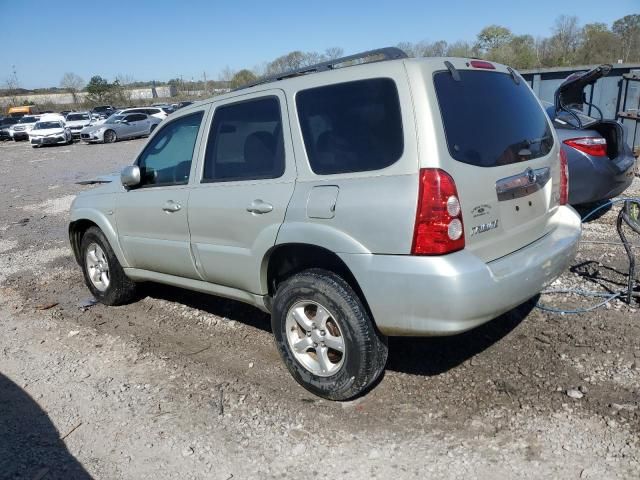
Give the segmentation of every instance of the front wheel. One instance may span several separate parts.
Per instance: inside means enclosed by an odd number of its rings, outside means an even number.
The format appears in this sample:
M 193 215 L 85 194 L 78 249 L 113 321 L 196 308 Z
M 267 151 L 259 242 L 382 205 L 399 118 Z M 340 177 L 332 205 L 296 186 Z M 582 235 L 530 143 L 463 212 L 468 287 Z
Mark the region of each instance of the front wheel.
M 310 269 L 295 275 L 279 286 L 273 303 L 272 324 L 276 345 L 285 364 L 296 381 L 314 394 L 332 400 L 346 400 L 361 394 L 380 376 L 386 364 L 388 349 L 385 338 L 376 330 L 370 317 L 355 291 L 338 275 L 322 269 Z
M 81 253 L 83 272 L 86 285 L 97 300 L 106 305 L 120 305 L 128 303 L 134 299 L 136 294 L 136 284 L 126 276 L 108 241 L 101 230 L 96 227 L 90 227 L 83 236 L 81 243 Z
M 108 130 L 106 131 L 105 131 L 103 136 L 104 142 L 105 143 L 114 143 L 117 139 L 116 133 L 112 130 Z

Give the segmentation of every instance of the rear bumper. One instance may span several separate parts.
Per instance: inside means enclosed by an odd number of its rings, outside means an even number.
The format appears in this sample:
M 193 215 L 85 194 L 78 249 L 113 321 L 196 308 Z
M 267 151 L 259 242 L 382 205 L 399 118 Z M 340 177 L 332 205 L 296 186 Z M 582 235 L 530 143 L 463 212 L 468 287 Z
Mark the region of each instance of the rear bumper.
M 575 205 L 595 202 L 616 197 L 626 190 L 632 183 L 635 173 L 635 159 L 630 151 L 626 151 L 619 157 L 613 161 L 607 157 L 593 157 L 572 159 L 571 156 L 568 163 L 569 171 L 569 203 Z
M 498 316 L 532 298 L 566 269 L 574 259 L 581 233 L 580 217 L 571 207 L 560 207 L 553 218 L 556 228 L 548 234 L 529 245 L 505 257 L 486 263 L 467 250 L 439 257 L 359 254 L 339 254 L 357 279 L 380 330 L 383 334 L 426 336 L 451 335 L 469 330 Z

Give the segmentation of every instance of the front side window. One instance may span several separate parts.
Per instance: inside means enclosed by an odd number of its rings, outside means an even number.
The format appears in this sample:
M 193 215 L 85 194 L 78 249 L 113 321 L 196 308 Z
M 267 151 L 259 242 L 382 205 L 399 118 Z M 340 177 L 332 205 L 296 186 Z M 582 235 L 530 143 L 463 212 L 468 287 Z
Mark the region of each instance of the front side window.
M 175 120 L 165 125 L 154 137 L 142 153 L 137 162 L 141 172 L 141 186 L 149 186 L 183 185 L 188 183 L 193 153 L 198 133 L 203 116 L 203 110 Z
M 378 170 L 390 166 L 400 158 L 404 149 L 404 141 L 399 97 L 394 81 L 387 78 L 377 78 L 337 84 L 300 91 L 295 97 L 301 129 L 311 169 L 317 174 L 321 175 Z
M 244 180 L 278 178 L 284 173 L 285 161 L 280 105 L 277 97 L 268 97 L 222 106 L 216 108 L 208 140 L 204 163 L 203 182 Z

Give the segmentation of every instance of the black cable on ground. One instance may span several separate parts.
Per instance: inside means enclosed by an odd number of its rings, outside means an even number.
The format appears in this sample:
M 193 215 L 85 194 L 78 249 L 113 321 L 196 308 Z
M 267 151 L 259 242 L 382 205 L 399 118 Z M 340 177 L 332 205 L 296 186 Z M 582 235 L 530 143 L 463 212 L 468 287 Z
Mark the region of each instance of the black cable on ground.
M 587 297 L 600 297 L 605 299 L 596 304 L 588 307 L 572 309 L 567 309 L 552 307 L 543 304 L 538 301 L 535 307 L 541 310 L 554 313 L 558 313 L 562 315 L 569 314 L 577 314 L 590 312 L 604 306 L 615 299 L 624 296 L 630 297 L 630 290 L 611 293 L 609 292 L 600 292 L 586 291 L 582 289 L 547 289 L 540 292 L 541 295 L 550 294 L 574 294 Z M 596 213 L 604 208 L 629 201 L 640 202 L 639 198 L 630 198 L 624 197 L 610 200 L 587 213 L 580 221 L 583 223 Z M 626 240 L 623 242 L 609 242 L 630 247 L 636 245 L 630 245 Z

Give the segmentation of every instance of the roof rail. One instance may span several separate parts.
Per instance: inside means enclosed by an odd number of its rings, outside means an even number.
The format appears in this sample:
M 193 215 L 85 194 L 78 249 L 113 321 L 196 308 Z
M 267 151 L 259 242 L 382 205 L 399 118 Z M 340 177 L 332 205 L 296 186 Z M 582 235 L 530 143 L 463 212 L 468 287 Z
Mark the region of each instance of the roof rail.
M 352 65 L 340 65 L 350 62 L 354 65 L 399 59 L 408 58 L 407 54 L 401 49 L 394 47 L 388 47 L 367 51 L 344 57 L 334 59 L 313 65 L 305 66 L 300 68 L 277 74 L 261 78 L 256 81 L 238 87 L 234 91 L 240 90 L 263 84 L 269 83 L 298 76 L 341 68 Z

